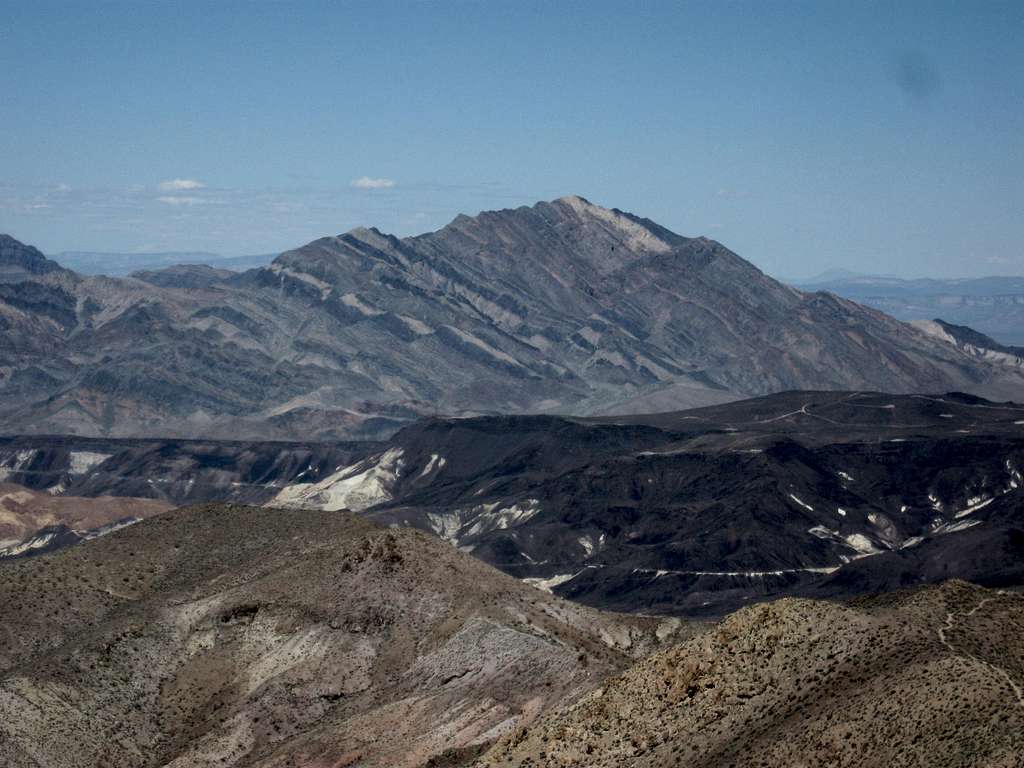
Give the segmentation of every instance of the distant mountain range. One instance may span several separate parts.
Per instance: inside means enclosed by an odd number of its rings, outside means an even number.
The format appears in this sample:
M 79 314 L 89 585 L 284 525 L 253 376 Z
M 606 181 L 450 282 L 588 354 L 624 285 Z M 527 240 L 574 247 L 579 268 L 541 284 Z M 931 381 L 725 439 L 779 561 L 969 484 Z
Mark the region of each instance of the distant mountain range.
M 894 277 L 862 275 L 841 270 L 835 270 L 808 281 L 798 281 L 794 283 L 798 288 L 808 291 L 828 291 L 878 309 L 901 320 L 929 320 L 940 318 L 950 323 L 967 326 L 993 337 L 1003 344 L 1024 345 L 1024 277 L 988 277 L 969 279 L 902 279 Z
M 67 268 L 84 275 L 126 276 L 135 272 L 146 270 L 155 270 L 180 265 L 206 265 L 228 270 L 237 271 L 269 265 L 276 254 L 249 256 L 236 256 L 232 257 L 206 252 L 114 252 L 64 251 L 54 255 L 54 259 Z
M 5 235 L 0 240 L 0 422 L 7 433 L 306 439 L 386 436 L 421 415 L 514 412 L 587 414 L 641 412 L 712 404 L 790 389 L 870 389 L 897 392 L 967 391 L 1004 400 L 1024 394 L 1024 377 L 1016 357 L 976 355 L 942 334 L 930 333 L 833 294 L 802 292 L 772 279 L 716 241 L 680 236 L 647 219 L 570 196 L 530 207 L 460 216 L 438 232 L 401 239 L 364 227 L 284 253 L 267 266 L 237 273 L 199 266 L 146 271 L 119 278 L 79 275 Z

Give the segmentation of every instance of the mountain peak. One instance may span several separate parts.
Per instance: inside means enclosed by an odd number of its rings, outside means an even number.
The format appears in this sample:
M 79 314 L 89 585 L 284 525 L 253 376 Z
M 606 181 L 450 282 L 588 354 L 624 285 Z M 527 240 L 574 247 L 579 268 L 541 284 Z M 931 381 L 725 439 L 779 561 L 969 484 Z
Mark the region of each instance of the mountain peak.
M 633 250 L 660 253 L 670 252 L 673 247 L 664 236 L 669 232 L 651 222 L 615 208 L 609 209 L 596 204 L 579 195 L 568 195 L 555 200 L 552 204 L 557 207 L 567 207 L 578 217 L 593 221 L 600 226 L 615 230 L 622 236 L 625 243 Z
M 193 272 L 140 280 L 79 281 L 33 249 L 5 237 L 0 267 L 0 338 L 35 352 L 2 358 L 19 386 L 2 385 L 7 430 L 85 432 L 171 430 L 175 435 L 212 436 L 253 429 L 264 435 L 306 439 L 308 434 L 375 437 L 426 410 L 459 414 L 486 411 L 596 413 L 665 410 L 787 389 L 876 389 L 890 391 L 1012 391 L 1024 381 L 1020 369 L 910 330 L 906 325 L 847 301 L 800 293 L 771 279 L 722 245 L 700 238 L 685 238 L 648 219 L 575 196 L 461 217 L 435 232 L 399 239 L 368 227 L 318 239 L 277 256 L 272 265 L 223 279 Z M 162 290 L 167 279 L 175 287 L 195 286 L 184 305 L 181 293 Z M 131 402 L 112 423 L 106 419 L 127 397 Z M 164 353 L 183 338 L 189 346 L 174 355 Z M 95 333 L 70 334 L 89 321 Z M 36 371 L 37 359 L 48 360 L 45 377 Z M 110 403 L 110 410 L 89 410 L 97 402 Z
M 571 194 L 560 197 L 553 201 L 555 203 L 562 203 L 578 209 L 589 208 L 593 207 L 594 208 L 601 207 L 595 205 L 587 199 L 579 195 Z
M 37 248 L 25 244 L 6 234 L 0 234 L 0 277 L 22 277 L 28 275 L 43 275 L 63 269 L 58 263 L 46 258 Z
M 359 241 L 379 250 L 383 250 L 392 247 L 394 238 L 374 227 L 369 227 L 359 226 L 347 231 L 343 237 Z

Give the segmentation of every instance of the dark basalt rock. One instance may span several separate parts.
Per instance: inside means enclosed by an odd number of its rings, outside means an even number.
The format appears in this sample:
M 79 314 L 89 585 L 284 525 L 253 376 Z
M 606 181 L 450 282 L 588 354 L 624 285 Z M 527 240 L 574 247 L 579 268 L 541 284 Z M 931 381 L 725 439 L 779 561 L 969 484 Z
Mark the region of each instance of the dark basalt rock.
M 498 417 L 424 422 L 399 432 L 388 447 L 402 450 L 402 473 L 391 489 L 392 498 L 364 512 L 375 520 L 433 531 L 485 561 L 521 578 L 550 580 L 556 594 L 614 610 L 716 615 L 753 601 L 788 595 L 842 597 L 959 577 L 994 586 L 1024 582 L 1024 563 L 1018 547 L 1024 523 L 1024 407 L 954 394 L 940 397 L 794 392 L 687 412 L 571 421 L 548 417 Z
M 0 439 L 0 472 L 9 482 L 75 497 L 142 497 L 176 504 L 217 501 L 354 509 L 383 524 L 424 529 L 512 575 L 545 583 L 557 594 L 595 606 L 653 613 L 717 615 L 749 602 L 789 595 L 842 597 L 959 577 L 995 586 L 1024 581 L 1020 550 L 1024 516 L 1024 407 L 962 395 L 904 396 L 857 392 L 792 392 L 709 408 L 631 417 L 575 419 L 550 416 L 494 416 L 460 419 L 430 418 L 404 428 L 388 442 L 357 443 L 137 440 L 34 436 Z M 362 495 L 336 495 L 332 488 L 361 486 Z M 403 413 L 384 411 L 376 417 L 397 423 Z

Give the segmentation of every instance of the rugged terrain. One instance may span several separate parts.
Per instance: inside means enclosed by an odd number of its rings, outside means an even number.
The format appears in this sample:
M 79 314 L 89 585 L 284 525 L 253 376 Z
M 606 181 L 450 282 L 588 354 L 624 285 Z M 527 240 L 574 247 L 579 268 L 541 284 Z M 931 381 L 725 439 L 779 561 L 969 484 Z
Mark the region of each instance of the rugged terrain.
M 460 764 L 497 738 L 593 688 L 663 640 L 690 631 L 678 621 L 609 615 L 557 599 L 504 575 L 425 534 L 410 530 L 385 530 L 345 513 L 301 512 L 218 505 L 174 511 L 55 554 L 0 564 L 0 763 L 21 768 L 200 766 L 407 766 Z
M 969 326 L 1008 345 L 1024 345 L 1024 277 L 997 277 L 950 279 L 909 279 L 851 274 L 839 274 L 796 284 L 798 288 L 811 292 L 827 291 L 878 309 L 900 320 L 931 320 L 938 318 L 955 325 Z
M 1024 406 L 994 403 L 965 395 L 899 396 L 870 393 L 793 392 L 684 412 L 580 419 L 549 416 L 512 416 L 425 420 L 404 429 L 389 441 L 358 443 L 206 441 L 30 436 L 0 439 L 0 479 L 54 500 L 83 497 L 144 498 L 175 506 L 213 500 L 288 507 L 355 511 L 384 524 L 423 529 L 516 577 L 595 607 L 669 614 L 720 615 L 747 603 L 787 595 L 843 597 L 959 577 L 995 587 L 1024 581 Z M 80 540 L 31 529 L 34 516 L 22 518 L 20 538 L 7 546 L 53 548 Z
M 665 613 L 720 614 L 750 601 L 795 594 L 839 597 L 958 577 L 995 585 L 1024 582 L 1024 407 L 965 396 L 898 396 L 869 393 L 796 392 L 679 413 L 580 420 L 541 416 L 432 420 L 405 429 L 374 454 L 325 476 L 310 474 L 279 492 L 275 504 L 328 509 L 355 509 L 380 522 L 419 527 L 516 576 L 529 579 L 563 596 L 597 606 Z
M 368 442 L 292 442 L 101 438 L 32 435 L 0 438 L 0 479 L 55 496 L 95 496 L 140 497 L 163 501 L 176 506 L 209 501 L 227 501 L 259 504 L 270 500 L 286 486 L 310 476 L 321 477 L 356 462 L 381 449 L 383 444 Z
M 997 362 L 1007 366 L 1014 366 L 1024 369 L 1024 347 L 1005 345 L 986 335 L 966 326 L 952 324 L 939 319 L 931 321 L 913 320 L 913 325 L 926 333 L 954 344 L 967 354 Z
M 828 293 L 804 293 L 773 280 L 716 241 L 680 236 L 646 219 L 568 196 L 529 207 L 459 217 L 437 232 L 401 239 L 364 227 L 281 254 L 270 265 L 235 274 L 192 267 L 119 278 L 79 276 L 7 236 L 0 237 L 0 420 L 6 432 L 247 439 L 378 438 L 431 413 L 556 412 L 581 414 L 652 411 L 711 404 L 789 389 L 874 389 L 897 392 L 965 391 L 1007 398 L 1024 391 L 1020 366 L 968 353 L 954 343 Z
M 590 694 L 575 705 L 511 735 L 476 765 L 599 768 L 627 765 L 642 768 L 836 767 L 1016 768 L 1024 750 L 1024 595 L 982 589 L 959 581 L 846 606 L 817 601 L 788 599 L 743 609 L 685 645 L 652 656 Z
M 102 496 L 89 498 L 43 493 L 10 483 L 0 482 L 0 559 L 12 557 L 30 556 L 61 548 L 108 533 L 170 508 L 171 504 L 150 499 Z

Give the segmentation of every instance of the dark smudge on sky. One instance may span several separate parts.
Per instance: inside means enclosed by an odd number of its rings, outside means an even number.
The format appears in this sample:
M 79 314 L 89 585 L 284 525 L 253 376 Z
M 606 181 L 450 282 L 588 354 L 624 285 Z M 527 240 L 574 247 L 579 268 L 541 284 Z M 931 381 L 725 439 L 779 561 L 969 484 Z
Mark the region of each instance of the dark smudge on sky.
M 913 50 L 908 50 L 900 53 L 894 57 L 891 71 L 894 80 L 906 96 L 912 99 L 921 100 L 929 98 L 940 86 L 940 78 L 929 57 L 921 51 Z

